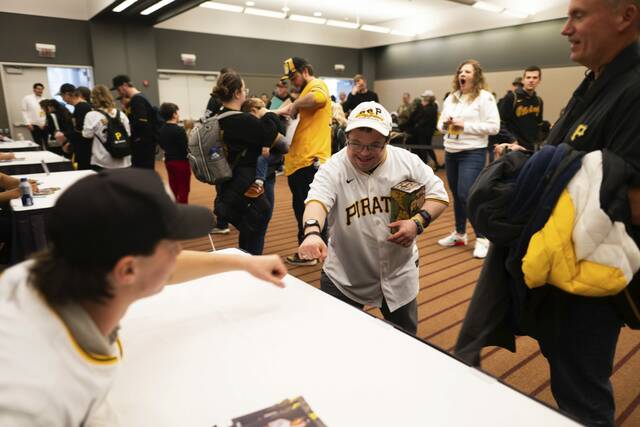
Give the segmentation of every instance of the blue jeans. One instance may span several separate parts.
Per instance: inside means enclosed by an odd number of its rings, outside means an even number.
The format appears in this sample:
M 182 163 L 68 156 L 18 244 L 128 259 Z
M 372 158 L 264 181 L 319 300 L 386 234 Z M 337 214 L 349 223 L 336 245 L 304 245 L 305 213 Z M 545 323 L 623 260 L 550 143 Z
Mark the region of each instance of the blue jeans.
M 264 195 L 272 207 L 270 209 L 263 217 L 263 221 L 259 225 L 258 231 L 252 231 L 246 230 L 241 226 L 239 230 L 239 248 L 253 255 L 262 255 L 263 251 L 266 232 L 273 212 L 274 204 L 274 195 L 275 177 L 264 181 Z
M 255 178 L 264 181 L 266 180 L 267 173 L 268 171 L 269 165 L 274 165 L 281 161 L 282 155 L 276 154 L 278 155 L 270 154 L 267 158 L 261 155 L 257 157 L 256 166 L 256 174 Z
M 470 189 L 476 180 L 485 165 L 486 157 L 486 148 L 482 148 L 452 153 L 446 152 L 445 156 L 446 174 L 449 185 L 454 198 L 454 208 L 456 232 L 462 234 L 466 233 L 467 211 L 467 201 Z M 478 234 L 476 237 L 484 237 Z

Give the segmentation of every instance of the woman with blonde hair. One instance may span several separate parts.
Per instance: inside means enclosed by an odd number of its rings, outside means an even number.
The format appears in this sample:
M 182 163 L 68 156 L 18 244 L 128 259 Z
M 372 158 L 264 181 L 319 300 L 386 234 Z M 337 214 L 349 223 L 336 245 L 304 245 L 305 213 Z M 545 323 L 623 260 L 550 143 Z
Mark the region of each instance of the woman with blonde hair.
M 111 118 L 115 123 L 120 122 L 124 127 L 127 133 L 126 138 L 130 140 L 131 131 L 129 121 L 126 115 L 117 109 L 113 98 L 108 88 L 103 85 L 96 85 L 91 92 L 91 99 L 94 110 L 88 113 L 85 118 L 83 131 L 82 132 L 84 138 L 92 138 L 91 168 L 98 171 L 102 169 L 122 168 L 131 166 L 131 155 L 118 158 L 112 156 L 105 146 L 107 139 L 107 131 L 109 120 L 107 116 Z
M 466 204 L 470 189 L 485 165 L 488 136 L 497 134 L 500 127 L 500 118 L 495 99 L 491 93 L 487 91 L 482 69 L 478 61 L 470 59 L 460 64 L 453 79 L 452 92 L 444 102 L 443 109 L 437 127 L 444 135 L 445 160 L 447 180 L 454 198 L 455 230 L 449 235 L 437 241 L 442 247 L 463 246 L 467 244 L 466 226 L 467 216 Z M 484 258 L 488 250 L 489 241 L 477 233 L 473 257 Z

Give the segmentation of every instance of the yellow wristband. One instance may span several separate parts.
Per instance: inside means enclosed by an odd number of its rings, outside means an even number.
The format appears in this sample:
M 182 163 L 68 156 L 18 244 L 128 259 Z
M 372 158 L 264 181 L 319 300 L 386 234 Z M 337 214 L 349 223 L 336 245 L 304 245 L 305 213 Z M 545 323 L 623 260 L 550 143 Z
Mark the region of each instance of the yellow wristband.
M 410 218 L 413 220 L 416 220 L 420 222 L 420 223 L 424 228 L 425 224 L 425 220 L 419 213 Z

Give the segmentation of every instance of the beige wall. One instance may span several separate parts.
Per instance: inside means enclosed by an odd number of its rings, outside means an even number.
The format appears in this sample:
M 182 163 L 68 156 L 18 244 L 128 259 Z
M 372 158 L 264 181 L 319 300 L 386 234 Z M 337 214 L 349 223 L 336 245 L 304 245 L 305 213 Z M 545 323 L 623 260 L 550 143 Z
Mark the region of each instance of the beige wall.
M 537 91 L 544 101 L 544 119 L 554 123 L 560 111 L 566 104 L 575 89 L 584 77 L 584 67 L 563 67 L 561 68 L 549 68 L 543 69 L 543 79 Z M 413 98 L 421 94 L 424 90 L 429 89 L 433 90 L 441 106 L 443 95 L 451 89 L 452 75 L 442 76 L 387 80 L 379 80 L 374 82 L 374 90 L 379 96 L 381 103 L 391 110 L 395 110 L 400 102 L 402 92 L 409 92 Z M 499 98 L 505 94 L 513 78 L 522 74 L 521 70 L 493 72 L 485 74 L 490 91 L 495 92 Z

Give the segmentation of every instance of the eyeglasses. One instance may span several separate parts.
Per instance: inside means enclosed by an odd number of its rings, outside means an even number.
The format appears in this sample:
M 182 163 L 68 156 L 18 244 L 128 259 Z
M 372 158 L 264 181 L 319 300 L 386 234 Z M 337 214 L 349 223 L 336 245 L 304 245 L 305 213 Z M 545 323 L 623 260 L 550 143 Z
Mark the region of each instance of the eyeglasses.
M 366 149 L 372 153 L 378 153 L 383 150 L 386 144 L 381 144 L 377 143 L 371 144 L 363 144 L 359 142 L 355 141 L 347 141 L 347 145 L 355 152 L 362 152 Z

